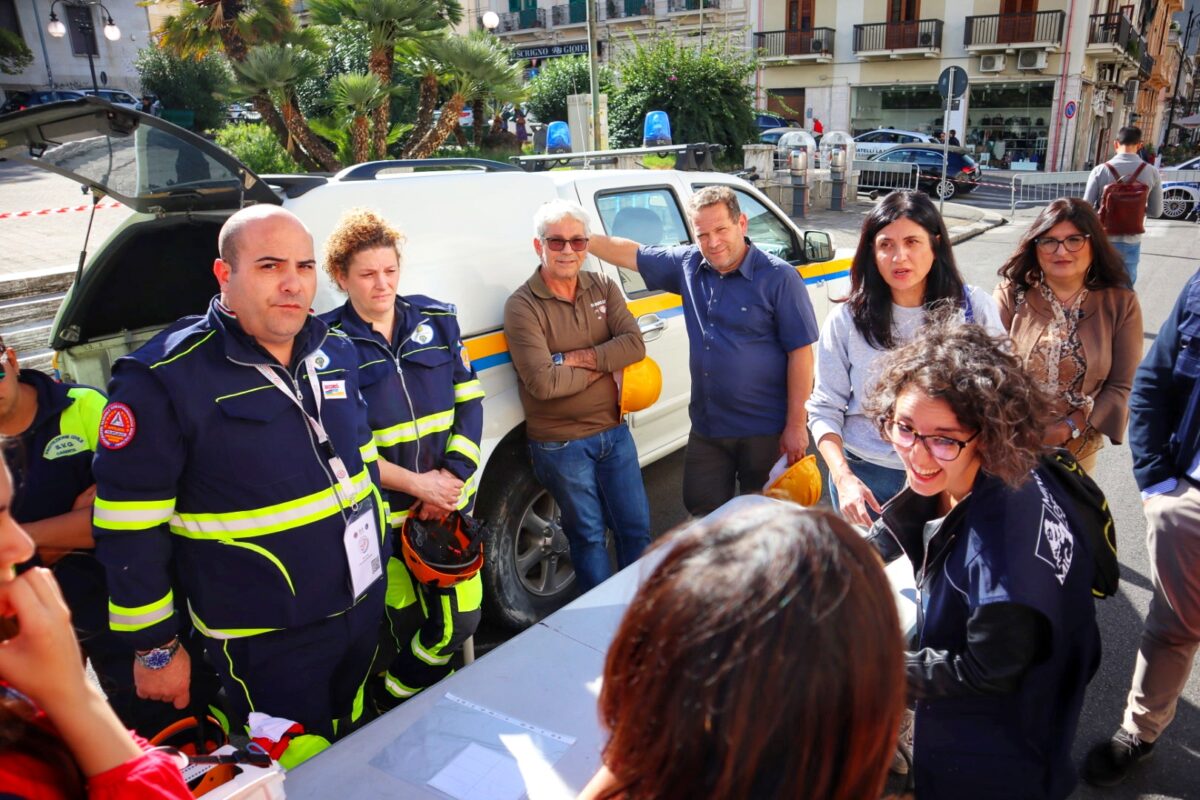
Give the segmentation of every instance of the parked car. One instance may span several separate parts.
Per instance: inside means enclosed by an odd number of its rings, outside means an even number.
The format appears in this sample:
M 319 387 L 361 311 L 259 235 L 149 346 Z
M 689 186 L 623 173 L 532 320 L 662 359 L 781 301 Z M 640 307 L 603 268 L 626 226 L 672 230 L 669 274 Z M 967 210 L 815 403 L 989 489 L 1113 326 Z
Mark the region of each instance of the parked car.
M 879 129 L 864 133 L 854 137 L 856 155 L 864 159 L 883 152 L 898 144 L 936 143 L 936 139 L 932 135 L 918 132 L 894 129 Z
M 10 113 L 22 110 L 33 106 L 67 100 L 75 100 L 85 96 L 83 91 L 51 89 L 44 90 L 18 91 L 11 92 L 8 100 L 0 109 L 0 113 Z
M 534 213 L 547 200 L 561 196 L 583 204 L 597 230 L 660 246 L 694 242 L 684 208 L 697 189 L 714 184 L 730 185 L 749 219 L 748 235 L 761 248 L 793 264 L 806 279 L 818 319 L 826 316 L 831 300 L 848 292 L 848 261 L 834 261 L 831 237 L 823 231 L 804 231 L 752 184 L 727 174 L 665 170 L 563 170 L 526 172 L 510 164 L 481 160 L 371 162 L 347 168 L 336 175 L 258 176 L 217 145 L 163 120 L 88 98 L 29 110 L 0 118 L 0 157 L 51 170 L 134 209 L 104 242 L 92 244 L 79 281 L 68 291 L 50 334 L 63 379 L 105 387 L 110 364 L 183 315 L 203 313 L 217 288 L 211 269 L 221 225 L 238 207 L 258 203 L 282 205 L 306 222 L 319 248 L 346 209 L 361 206 L 379 209 L 407 229 L 402 292 L 428 294 L 456 304 L 466 348 L 486 391 L 476 514 L 492 529 L 484 572 L 486 614 L 503 625 L 523 628 L 562 605 L 576 593 L 574 574 L 556 503 L 535 479 L 528 461 L 521 402 L 501 326 L 506 298 L 528 278 L 533 255 L 528 234 Z M 690 380 L 687 336 L 680 296 L 648 288 L 637 271 L 622 270 L 589 257 L 586 267 L 617 280 L 664 379 L 657 403 L 627 416 L 643 465 L 681 448 L 688 440 Z M 314 306 L 319 313 L 341 304 L 345 298 L 322 272 Z
M 1183 219 L 1193 214 L 1200 203 L 1200 180 L 1172 180 L 1172 174 L 1183 171 L 1200 172 L 1200 155 L 1180 164 L 1162 168 L 1161 175 L 1163 182 L 1163 212 L 1160 218 L 1169 219 Z
M 973 191 L 980 178 L 980 168 L 966 149 L 961 147 L 947 147 L 946 181 L 942 180 L 943 146 L 934 144 L 897 145 L 882 153 L 870 157 L 869 161 L 887 163 L 916 163 L 919 169 L 918 187 L 932 195 L 947 199 Z M 881 172 L 872 172 L 865 167 L 859 174 L 858 191 L 885 190 L 896 189 L 892 174 Z
M 756 123 L 761 131 L 779 127 L 802 127 L 798 121 L 767 113 L 756 113 Z
M 226 116 L 229 123 L 256 122 L 261 120 L 261 114 L 250 104 L 233 103 L 228 106 Z
M 115 105 L 135 110 L 140 110 L 141 104 L 137 97 L 127 91 L 114 89 L 100 89 L 98 90 L 83 90 L 83 94 L 98 97 Z

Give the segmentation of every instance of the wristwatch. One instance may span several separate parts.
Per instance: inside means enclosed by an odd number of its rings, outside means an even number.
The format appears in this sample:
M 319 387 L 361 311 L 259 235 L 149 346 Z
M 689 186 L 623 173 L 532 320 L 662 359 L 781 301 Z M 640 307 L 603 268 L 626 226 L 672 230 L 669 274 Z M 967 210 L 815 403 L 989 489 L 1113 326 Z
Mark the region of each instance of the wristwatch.
M 161 670 L 167 666 L 181 646 L 180 640 L 176 637 L 165 645 L 145 651 L 135 651 L 135 658 L 141 666 L 149 670 Z
M 555 353 L 551 355 L 552 363 L 556 366 L 562 366 L 564 363 L 564 356 L 561 352 L 559 353 Z
M 1080 430 L 1069 416 L 1068 416 L 1063 419 L 1070 429 L 1071 433 L 1070 438 L 1073 440 L 1078 438 L 1082 435 Z

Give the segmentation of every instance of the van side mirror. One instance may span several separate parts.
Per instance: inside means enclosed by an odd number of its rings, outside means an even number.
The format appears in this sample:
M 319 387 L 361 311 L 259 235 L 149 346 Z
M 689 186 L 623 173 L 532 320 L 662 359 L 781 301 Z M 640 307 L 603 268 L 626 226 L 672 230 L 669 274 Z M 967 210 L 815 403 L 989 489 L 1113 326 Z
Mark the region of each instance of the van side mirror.
M 823 231 L 806 231 L 804 237 L 805 253 L 808 263 L 822 262 L 832 260 L 834 253 L 831 236 Z

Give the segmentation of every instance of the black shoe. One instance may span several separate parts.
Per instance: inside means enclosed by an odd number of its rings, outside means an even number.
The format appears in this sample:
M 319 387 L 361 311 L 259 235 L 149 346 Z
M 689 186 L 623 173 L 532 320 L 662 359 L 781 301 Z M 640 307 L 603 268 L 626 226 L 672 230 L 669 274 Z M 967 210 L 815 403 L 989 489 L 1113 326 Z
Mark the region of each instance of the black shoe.
M 1121 728 L 1110 740 L 1096 744 L 1087 755 L 1083 773 L 1084 780 L 1091 785 L 1104 787 L 1117 785 L 1124 781 L 1130 771 L 1135 765 L 1151 756 L 1155 743 L 1141 741 L 1138 736 Z

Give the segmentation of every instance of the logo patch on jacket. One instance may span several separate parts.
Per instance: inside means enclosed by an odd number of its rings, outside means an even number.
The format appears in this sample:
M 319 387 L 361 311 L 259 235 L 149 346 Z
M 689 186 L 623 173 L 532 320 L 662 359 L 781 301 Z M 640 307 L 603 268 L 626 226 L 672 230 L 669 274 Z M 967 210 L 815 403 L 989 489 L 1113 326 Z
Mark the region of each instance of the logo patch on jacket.
M 465 346 L 461 340 L 458 343 L 460 357 L 463 366 L 465 370 L 470 371 L 471 369 L 471 363 L 467 348 Z
M 313 364 L 318 369 L 324 369 L 330 362 L 330 357 L 320 349 L 313 354 Z
M 333 381 L 321 381 L 322 392 L 325 399 L 346 399 L 346 393 L 345 380 L 335 380 Z
M 1042 496 L 1043 501 L 1040 530 L 1035 549 L 1035 555 L 1053 568 L 1057 580 L 1063 585 L 1070 569 L 1074 553 L 1075 541 L 1062 508 L 1048 492 L 1040 477 L 1035 472 L 1034 477 Z
M 420 323 L 414 330 L 411 337 L 414 342 L 421 345 L 426 345 L 432 341 L 434 334 L 432 327 L 426 323 Z
M 83 437 L 73 434 L 60 434 L 49 441 L 43 451 L 43 459 L 50 460 L 77 454 L 88 452 L 87 444 Z
M 112 450 L 118 450 L 128 445 L 133 439 L 136 432 L 136 423 L 134 415 L 130 407 L 123 403 L 118 402 L 109 404 L 102 413 L 99 430 L 99 441 L 106 448 Z

